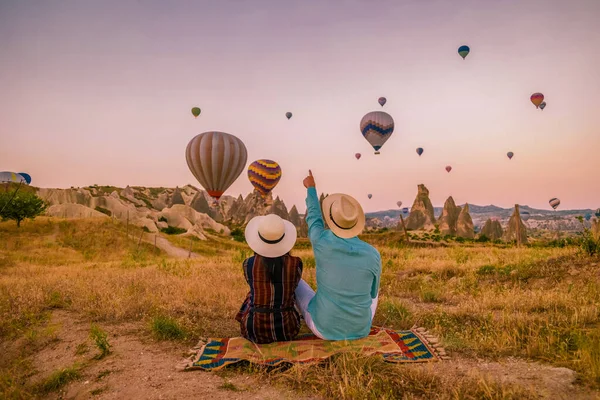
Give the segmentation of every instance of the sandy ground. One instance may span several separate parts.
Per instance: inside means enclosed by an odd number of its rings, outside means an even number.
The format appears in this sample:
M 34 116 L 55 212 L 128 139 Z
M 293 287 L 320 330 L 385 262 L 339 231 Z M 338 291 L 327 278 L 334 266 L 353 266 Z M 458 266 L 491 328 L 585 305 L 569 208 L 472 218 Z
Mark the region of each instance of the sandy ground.
M 185 345 L 168 342 L 157 342 L 147 337 L 140 324 L 101 325 L 108 334 L 111 347 L 111 354 L 100 360 L 93 360 L 98 351 L 89 339 L 90 324 L 79 319 L 75 314 L 64 311 L 55 311 L 49 324 L 55 327 L 57 339 L 40 351 L 34 357 L 34 363 L 37 373 L 32 377 L 32 381 L 40 381 L 59 369 L 71 366 L 76 363 L 83 365 L 82 378 L 69 384 L 61 391 L 48 396 L 49 399 L 250 399 L 300 399 L 305 398 L 285 389 L 266 386 L 250 375 L 234 374 L 226 378 L 208 372 L 198 371 L 181 372 L 176 370 L 176 366 L 184 357 L 189 349 Z M 81 343 L 85 343 L 88 350 L 82 354 L 76 354 Z
M 109 335 L 111 354 L 100 360 L 93 360 L 98 351 L 89 338 L 90 324 L 80 319 L 77 314 L 61 310 L 55 310 L 49 323 L 54 329 L 55 340 L 34 355 L 34 365 L 37 373 L 31 378 L 32 382 L 39 382 L 56 370 L 77 364 L 82 365 L 82 378 L 69 384 L 60 392 L 49 395 L 50 399 L 271 399 L 315 399 L 319 397 L 303 397 L 289 390 L 261 383 L 253 376 L 239 373 L 219 374 L 200 371 L 178 371 L 176 367 L 188 353 L 190 346 L 169 342 L 158 342 L 150 338 L 141 324 L 100 325 Z M 598 399 L 600 394 L 589 392 L 584 388 L 575 384 L 577 377 L 575 372 L 566 368 L 558 368 L 511 358 L 498 362 L 453 357 L 450 361 L 428 364 L 412 365 L 407 367 L 430 369 L 433 373 L 445 376 L 459 376 L 488 377 L 500 382 L 509 382 L 533 389 L 544 399 Z M 82 347 L 88 348 L 85 352 L 80 351 Z

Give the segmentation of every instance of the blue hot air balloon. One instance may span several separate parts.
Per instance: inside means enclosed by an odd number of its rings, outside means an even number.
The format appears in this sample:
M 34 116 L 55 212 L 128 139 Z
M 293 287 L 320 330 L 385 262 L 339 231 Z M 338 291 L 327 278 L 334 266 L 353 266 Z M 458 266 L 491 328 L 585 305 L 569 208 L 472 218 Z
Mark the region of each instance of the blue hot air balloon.
M 586 222 L 587 221 L 589 221 L 592 217 L 593 216 L 589 213 L 585 215 Z
M 403 216 L 407 216 L 408 215 L 410 210 L 408 210 L 410 209 L 406 207 L 402 209 Z
M 600 208 L 598 208 L 595 212 L 595 216 L 598 218 L 600 218 Z
M 458 53 L 464 60 L 468 54 L 469 54 L 470 50 L 469 46 L 465 45 L 463 45 L 458 48 Z
M 424 150 L 422 150 L 424 149 L 420 147 L 416 149 L 417 154 L 420 156 L 422 155 Z
M 527 211 L 521 211 L 520 214 L 522 220 L 526 222 L 527 221 L 528 221 L 530 217 L 530 213 Z
M 28 185 L 31 184 L 32 179 L 30 175 L 26 173 L 21 172 L 17 173 L 22 176 L 25 180 Z

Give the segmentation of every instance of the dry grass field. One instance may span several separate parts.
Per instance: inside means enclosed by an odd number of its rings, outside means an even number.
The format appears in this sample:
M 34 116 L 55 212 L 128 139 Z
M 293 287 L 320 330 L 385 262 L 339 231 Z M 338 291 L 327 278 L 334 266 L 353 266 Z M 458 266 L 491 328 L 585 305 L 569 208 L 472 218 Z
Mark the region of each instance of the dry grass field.
M 576 247 L 505 247 L 467 244 L 444 247 L 403 247 L 392 234 L 366 237 L 382 252 L 383 270 L 379 305 L 374 324 L 404 330 L 416 324 L 427 328 L 439 337 L 452 359 L 425 365 L 386 364 L 380 358 L 343 354 L 317 366 L 300 366 L 271 370 L 244 365 L 216 373 L 175 371 L 175 365 L 200 338 L 237 336 L 240 328 L 233 319 L 247 291 L 240 264 L 250 253 L 245 244 L 214 235 L 209 241 L 191 241 L 195 259 L 174 259 L 147 243 L 126 237 L 124 226 L 103 220 L 67 220 L 39 218 L 17 229 L 12 222 L 0 224 L 0 398 L 289 398 L 383 399 L 390 398 L 522 399 L 527 398 L 598 398 L 600 385 L 600 259 L 584 256 Z M 308 242 L 300 241 L 293 253 L 304 260 L 304 278 L 314 285 L 315 265 Z M 172 236 L 169 241 L 188 250 L 190 239 Z

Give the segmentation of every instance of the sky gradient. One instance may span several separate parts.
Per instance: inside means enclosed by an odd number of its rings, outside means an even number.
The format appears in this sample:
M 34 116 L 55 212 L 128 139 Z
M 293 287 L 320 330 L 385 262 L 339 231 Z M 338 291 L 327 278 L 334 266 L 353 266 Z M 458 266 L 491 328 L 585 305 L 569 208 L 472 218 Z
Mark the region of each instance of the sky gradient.
M 279 161 L 284 175 L 273 193 L 304 212 L 305 191 L 301 182 L 310 167 L 315 175 L 318 191 L 347 193 L 356 197 L 367 211 L 394 208 L 398 199 L 411 206 L 419 183 L 425 184 L 436 207 L 452 194 L 456 202 L 509 207 L 516 203 L 549 210 L 548 199 L 561 198 L 561 209 L 600 207 L 600 0 L 516 0 L 494 1 L 374 0 L 332 1 L 116 1 L 0 0 L 0 170 L 29 172 L 35 186 L 58 187 L 97 185 L 173 186 L 197 183 L 185 161 L 185 146 L 194 135 L 214 129 L 237 135 L 248 148 L 248 164 L 261 157 Z M 366 112 L 381 109 L 376 100 L 382 95 L 389 100 L 383 109 L 392 115 L 397 126 L 378 157 L 359 132 L 359 121 Z M 252 188 L 245 171 L 225 194 L 247 194 Z M 544 93 L 548 105 L 544 111 L 536 110 L 528 98 L 534 92 Z M 472 48 L 464 62 L 456 49 L 464 43 Z M 196 105 L 203 111 L 197 120 L 189 110 Z M 426 150 L 420 158 L 414 150 L 419 146 Z M 508 150 L 516 154 L 511 161 L 506 156 Z M 443 169 L 448 164 L 454 168 L 449 174 Z M 295 114 L 288 122 L 285 111 Z M 364 156 L 357 162 L 356 151 Z

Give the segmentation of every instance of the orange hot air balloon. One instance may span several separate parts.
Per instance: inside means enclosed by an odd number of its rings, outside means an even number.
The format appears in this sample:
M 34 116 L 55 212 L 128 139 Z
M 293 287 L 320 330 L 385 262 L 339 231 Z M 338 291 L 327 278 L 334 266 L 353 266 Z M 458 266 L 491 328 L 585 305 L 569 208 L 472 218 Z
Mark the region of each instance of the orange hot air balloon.
M 544 101 L 544 95 L 541 93 L 535 93 L 531 95 L 530 99 L 532 103 L 537 107 L 535 108 L 539 108 L 540 104 Z

